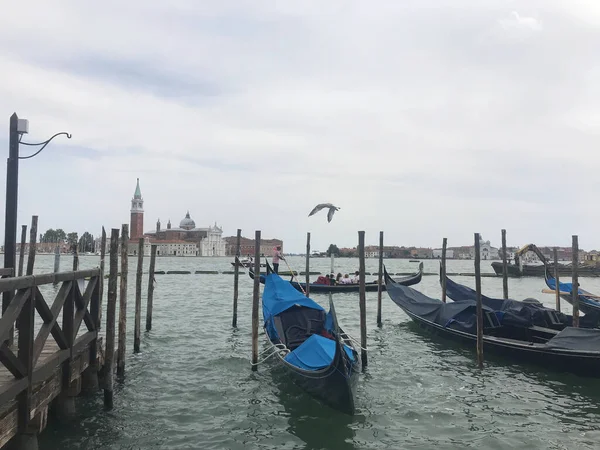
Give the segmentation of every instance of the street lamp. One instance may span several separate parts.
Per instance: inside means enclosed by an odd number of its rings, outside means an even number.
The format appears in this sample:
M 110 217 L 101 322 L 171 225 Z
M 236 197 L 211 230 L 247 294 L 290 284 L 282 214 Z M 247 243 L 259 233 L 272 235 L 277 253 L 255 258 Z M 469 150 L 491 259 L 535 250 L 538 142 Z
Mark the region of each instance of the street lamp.
M 57 136 L 64 134 L 70 139 L 71 135 L 65 132 L 58 133 L 47 140 L 38 144 L 22 142 L 21 140 L 24 134 L 28 134 L 29 130 L 29 122 L 25 119 L 19 119 L 15 112 L 10 118 L 9 149 L 9 157 L 7 161 L 6 207 L 5 216 L 5 234 L 4 257 L 4 268 L 15 268 L 16 252 L 17 226 L 18 186 L 18 179 L 19 159 L 28 159 L 37 155 Z M 19 144 L 36 147 L 41 146 L 39 150 L 28 156 L 19 156 Z M 2 310 L 5 311 L 9 304 L 12 296 L 12 292 L 4 292 Z

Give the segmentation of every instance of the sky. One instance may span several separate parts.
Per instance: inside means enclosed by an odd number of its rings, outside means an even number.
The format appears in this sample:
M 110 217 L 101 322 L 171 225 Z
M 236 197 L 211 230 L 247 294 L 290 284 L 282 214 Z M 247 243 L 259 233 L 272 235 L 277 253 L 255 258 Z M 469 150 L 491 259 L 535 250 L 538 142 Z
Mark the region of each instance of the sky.
M 365 230 L 366 244 L 377 244 L 381 230 L 387 245 L 438 247 L 446 236 L 449 246 L 472 245 L 475 231 L 499 247 L 502 227 L 507 230 L 508 245 L 571 245 L 571 235 L 578 234 L 581 249 L 600 248 L 600 209 L 598 203 L 600 156 L 600 3 L 593 0 L 416 0 L 330 1 L 190 0 L 21 1 L 4 4 L 0 22 L 0 119 L 6 120 L 0 146 L 8 154 L 8 119 L 13 112 L 30 121 L 26 142 L 41 142 L 60 130 L 72 133 L 72 139 L 58 137 L 38 156 L 20 162 L 18 225 L 30 223 L 32 214 L 39 215 L 39 229 L 56 228 L 98 235 L 103 225 L 109 231 L 129 222 L 130 201 L 139 177 L 144 201 L 146 231 L 154 229 L 156 221 L 178 223 L 188 210 L 198 227 L 218 223 L 230 237 L 239 227 L 248 238 L 261 229 L 263 237 L 283 239 L 285 252 L 303 252 L 309 231 L 313 250 L 325 251 L 331 242 L 343 248 L 357 245 L 359 230 Z M 326 211 L 307 217 L 314 204 L 330 201 L 341 208 L 327 224 Z M 21 147 L 23 157 L 31 153 L 31 147 Z

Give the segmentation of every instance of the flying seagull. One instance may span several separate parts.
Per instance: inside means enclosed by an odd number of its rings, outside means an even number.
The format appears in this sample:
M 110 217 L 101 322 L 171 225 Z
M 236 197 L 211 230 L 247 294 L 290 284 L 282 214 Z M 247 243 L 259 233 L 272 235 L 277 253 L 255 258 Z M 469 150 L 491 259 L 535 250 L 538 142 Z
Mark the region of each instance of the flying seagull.
M 324 208 L 328 208 L 329 210 L 327 217 L 328 222 L 331 222 L 333 216 L 335 212 L 341 208 L 337 207 L 330 203 L 323 203 L 315 206 L 311 212 L 310 212 L 309 216 L 313 215 L 319 211 Z

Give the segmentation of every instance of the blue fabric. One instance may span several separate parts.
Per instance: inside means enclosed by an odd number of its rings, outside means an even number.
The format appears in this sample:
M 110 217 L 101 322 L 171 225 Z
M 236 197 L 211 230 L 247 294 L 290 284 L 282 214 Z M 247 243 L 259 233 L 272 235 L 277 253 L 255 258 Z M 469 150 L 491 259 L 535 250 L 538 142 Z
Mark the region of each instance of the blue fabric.
M 296 305 L 324 311 L 324 308 L 313 300 L 305 296 L 294 288 L 290 283 L 282 279 L 278 274 L 273 273 L 266 276 L 265 285 L 262 299 L 263 317 L 267 333 L 272 338 L 277 337 L 277 333 L 273 325 L 273 317 Z
M 313 334 L 309 338 L 293 351 L 287 354 L 284 359 L 295 366 L 307 370 L 318 370 L 328 366 L 331 364 L 335 355 L 336 341 L 319 335 Z M 345 345 L 344 346 L 346 353 L 352 362 L 354 359 L 352 349 Z
M 588 292 L 582 289 L 578 289 L 579 301 L 590 306 L 594 310 L 600 309 L 600 303 L 598 300 L 587 297 L 587 295 L 593 295 Z M 572 293 L 572 283 L 565 283 L 559 282 L 559 291 L 561 292 Z M 546 281 L 547 286 L 551 289 L 556 290 L 556 282 L 555 278 L 547 278 Z M 586 313 L 589 313 L 589 308 L 588 310 Z

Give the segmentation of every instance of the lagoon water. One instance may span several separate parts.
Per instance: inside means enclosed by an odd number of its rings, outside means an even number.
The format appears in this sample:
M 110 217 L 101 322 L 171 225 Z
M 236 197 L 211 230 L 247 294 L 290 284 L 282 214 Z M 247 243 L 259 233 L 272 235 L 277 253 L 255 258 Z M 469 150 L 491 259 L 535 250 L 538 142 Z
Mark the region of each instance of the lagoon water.
M 115 409 L 104 411 L 101 394 L 76 399 L 80 419 L 66 424 L 52 420 L 40 437 L 40 449 L 467 449 L 600 449 L 600 383 L 596 380 L 558 373 L 486 355 L 484 371 L 477 370 L 474 350 L 438 341 L 414 327 L 406 315 L 383 293 L 383 328 L 376 328 L 376 293 L 367 293 L 368 367 L 358 380 L 357 415 L 350 417 L 329 409 L 296 388 L 272 362 L 263 363 L 256 372 L 250 371 L 252 282 L 246 273 L 240 276 L 238 329 L 231 328 L 233 275 L 157 275 L 152 332 L 142 334 L 142 354 L 133 355 L 133 318 L 136 257 L 129 258 L 128 342 L 126 378 L 115 383 Z M 156 270 L 232 270 L 231 258 L 190 258 L 158 257 Z M 358 294 L 335 294 L 336 310 L 342 326 L 352 335 L 359 336 Z M 552 307 L 555 297 L 540 292 L 546 286 L 541 278 L 509 279 L 510 298 L 535 297 Z M 437 276 L 425 276 L 416 289 L 439 298 L 441 293 Z M 484 294 L 502 297 L 502 278 L 482 278 Z M 386 265 L 391 272 L 415 272 L 418 265 L 407 260 L 387 260 Z M 448 261 L 448 272 L 473 272 L 473 261 Z M 52 271 L 53 255 L 38 255 L 35 273 Z M 335 271 L 352 272 L 358 268 L 358 259 L 338 259 Z M 582 287 L 592 292 L 600 292 L 600 278 L 580 278 Z M 329 271 L 330 259 L 311 259 L 311 270 Z M 81 256 L 80 268 L 90 268 L 99 265 L 99 256 Z M 304 258 L 292 256 L 289 260 L 294 270 L 304 270 Z M 437 272 L 438 261 L 425 261 L 425 272 Z M 454 277 L 455 281 L 474 287 L 474 277 Z M 377 271 L 377 259 L 367 259 L 368 272 Z M 328 296 L 316 294 L 312 297 L 327 308 Z M 482 261 L 482 272 L 493 272 L 488 262 Z M 144 275 L 143 315 L 148 277 Z M 67 269 L 72 262 L 63 256 L 62 267 Z M 563 304 L 563 311 L 570 312 L 570 306 Z M 144 258 L 146 271 L 150 259 Z

